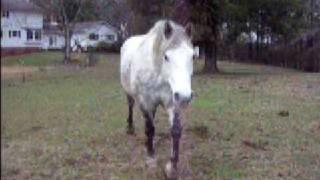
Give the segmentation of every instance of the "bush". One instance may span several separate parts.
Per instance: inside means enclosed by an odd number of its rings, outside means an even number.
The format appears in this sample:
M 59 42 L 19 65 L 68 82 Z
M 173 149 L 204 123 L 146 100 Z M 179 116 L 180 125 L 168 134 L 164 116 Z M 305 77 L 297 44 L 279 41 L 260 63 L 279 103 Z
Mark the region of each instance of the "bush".
M 120 46 L 116 43 L 113 44 L 104 42 L 102 41 L 103 42 L 99 42 L 96 47 L 95 50 L 95 51 L 102 52 L 119 52 L 120 50 Z
M 88 52 L 93 52 L 97 51 L 96 47 L 90 46 L 88 46 L 87 49 Z
M 98 57 L 95 53 L 91 52 L 89 52 L 87 58 L 87 60 L 85 66 L 93 67 L 94 66 L 98 63 Z

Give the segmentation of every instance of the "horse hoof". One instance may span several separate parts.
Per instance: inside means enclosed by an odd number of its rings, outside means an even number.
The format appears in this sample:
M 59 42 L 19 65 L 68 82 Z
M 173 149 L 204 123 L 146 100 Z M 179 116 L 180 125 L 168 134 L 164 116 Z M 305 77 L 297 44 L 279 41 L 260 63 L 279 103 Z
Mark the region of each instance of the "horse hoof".
M 157 165 L 157 159 L 153 157 L 147 157 L 146 162 L 146 166 L 147 164 L 148 169 L 156 169 Z
M 170 162 L 169 161 L 166 165 L 165 170 L 165 174 L 167 179 L 170 180 L 178 180 L 178 174 L 176 169 L 172 167 L 172 163 Z

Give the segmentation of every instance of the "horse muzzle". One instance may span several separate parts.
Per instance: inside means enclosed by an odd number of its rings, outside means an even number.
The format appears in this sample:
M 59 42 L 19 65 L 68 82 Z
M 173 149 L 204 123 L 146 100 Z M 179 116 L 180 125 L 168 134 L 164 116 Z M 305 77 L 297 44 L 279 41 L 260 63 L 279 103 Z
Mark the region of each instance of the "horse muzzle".
M 177 92 L 175 92 L 174 95 L 174 102 L 177 102 L 175 103 L 183 107 L 187 106 L 191 101 L 193 98 L 193 93 L 190 93 L 190 95 L 183 95 Z

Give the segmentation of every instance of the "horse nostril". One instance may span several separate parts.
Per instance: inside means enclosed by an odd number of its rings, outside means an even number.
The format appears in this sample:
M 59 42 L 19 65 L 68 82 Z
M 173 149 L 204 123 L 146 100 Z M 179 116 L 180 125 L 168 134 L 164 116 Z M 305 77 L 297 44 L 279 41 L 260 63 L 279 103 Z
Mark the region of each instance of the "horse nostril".
M 179 97 L 180 99 L 179 94 L 180 93 L 175 92 L 177 93 L 174 93 L 174 99 L 177 101 L 179 101 Z

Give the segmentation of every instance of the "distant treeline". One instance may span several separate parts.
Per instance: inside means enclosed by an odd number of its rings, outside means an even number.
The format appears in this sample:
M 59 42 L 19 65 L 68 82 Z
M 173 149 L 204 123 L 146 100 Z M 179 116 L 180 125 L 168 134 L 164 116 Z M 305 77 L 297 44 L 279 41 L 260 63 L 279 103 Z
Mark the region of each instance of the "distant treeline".
M 121 42 L 131 36 L 145 33 L 152 27 L 154 23 L 160 19 L 171 19 L 185 26 L 191 22 L 193 29 L 192 35 L 194 44 L 200 47 L 203 53 L 205 62 L 203 69 L 204 72 L 213 73 L 220 71 L 216 61 L 225 58 L 233 60 L 268 64 L 308 71 L 319 72 L 319 56 L 320 0 L 227 0 L 229 1 L 221 0 L 81 0 L 77 1 L 43 0 L 31 0 L 37 2 L 38 5 L 60 17 L 61 24 L 64 30 L 65 39 L 70 39 L 72 32 L 72 22 L 92 20 L 106 20 L 120 29 L 119 33 Z M 120 47 L 112 47 L 102 44 L 95 50 L 102 51 L 110 50 L 115 51 Z M 65 61 L 67 61 L 70 55 L 70 48 L 65 48 Z M 70 47 L 70 41 L 66 41 L 66 47 Z
M 256 63 L 260 63 L 283 67 L 288 68 L 292 68 L 309 72 L 320 72 L 320 27 L 309 32 L 303 34 L 291 42 L 290 43 L 277 45 L 269 44 L 261 47 L 259 52 L 257 52 L 256 43 L 234 44 L 229 47 L 221 48 L 220 55 L 221 58 L 226 59 L 233 60 L 241 62 Z

